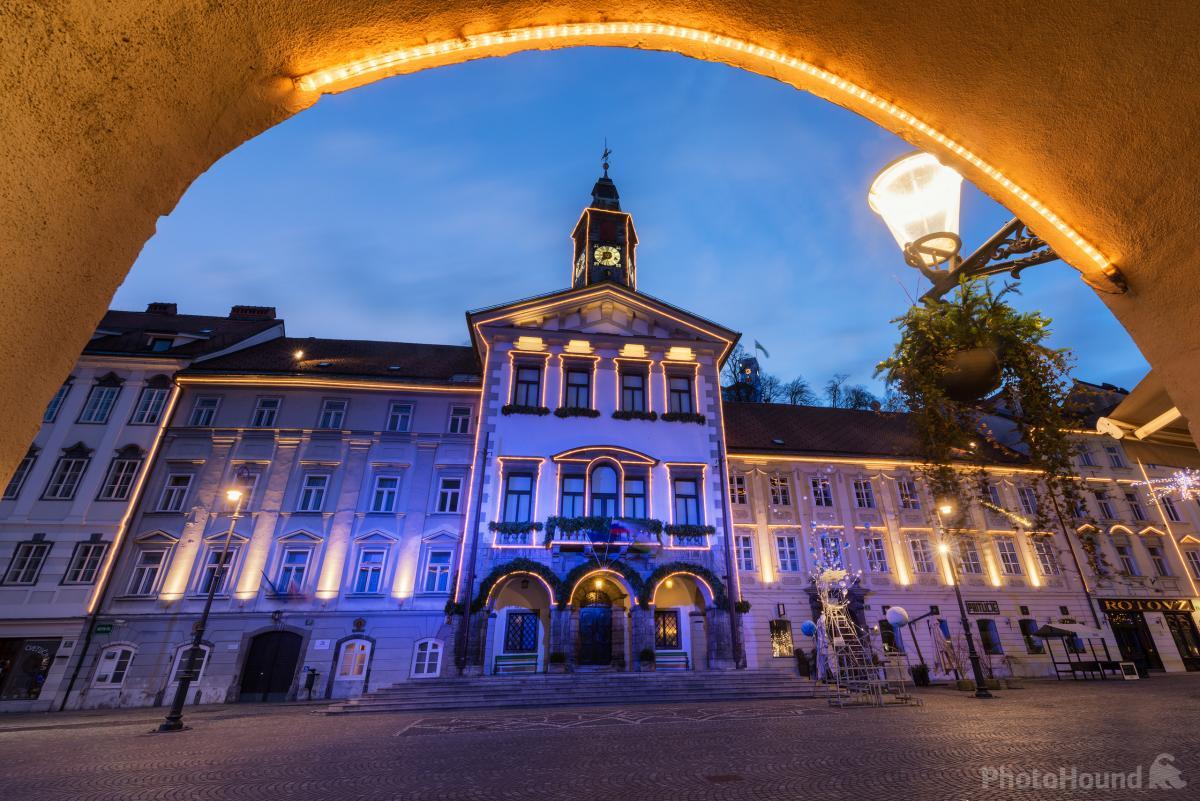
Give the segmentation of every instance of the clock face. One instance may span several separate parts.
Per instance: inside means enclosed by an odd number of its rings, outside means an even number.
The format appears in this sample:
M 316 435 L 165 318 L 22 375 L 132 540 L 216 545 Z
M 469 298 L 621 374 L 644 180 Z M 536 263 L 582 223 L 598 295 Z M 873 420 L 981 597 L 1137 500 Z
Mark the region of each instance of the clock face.
M 597 264 L 604 266 L 617 266 L 620 262 L 620 250 L 614 246 L 602 245 L 596 247 L 594 251 L 594 258 Z

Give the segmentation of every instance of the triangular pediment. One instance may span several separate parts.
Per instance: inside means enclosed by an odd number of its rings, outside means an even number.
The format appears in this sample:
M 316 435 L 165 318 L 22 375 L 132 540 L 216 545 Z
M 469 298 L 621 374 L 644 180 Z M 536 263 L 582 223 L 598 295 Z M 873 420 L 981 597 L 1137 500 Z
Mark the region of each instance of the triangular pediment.
M 536 297 L 470 313 L 467 318 L 477 341 L 482 329 L 510 328 L 587 335 L 599 335 L 703 343 L 717 347 L 723 359 L 740 335 L 718 324 L 652 297 L 616 284 L 606 283 Z

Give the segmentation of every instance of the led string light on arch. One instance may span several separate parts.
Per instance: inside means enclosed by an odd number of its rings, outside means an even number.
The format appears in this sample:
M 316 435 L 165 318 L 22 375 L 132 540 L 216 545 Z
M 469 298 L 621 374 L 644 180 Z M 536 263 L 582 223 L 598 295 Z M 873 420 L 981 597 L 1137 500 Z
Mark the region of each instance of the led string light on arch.
M 1105 278 L 1117 272 L 1111 261 L 1056 213 L 990 163 L 949 136 L 894 103 L 808 61 L 737 38 L 681 26 L 646 22 L 600 22 L 527 27 L 477 34 L 397 50 L 296 76 L 293 84 L 303 92 L 339 91 L 372 80 L 420 68 L 424 61 L 435 67 L 449 57 L 477 58 L 539 48 L 542 44 L 552 46 L 589 43 L 620 44 L 611 40 L 632 36 L 639 37 L 638 47 L 676 51 L 675 42 L 695 42 L 736 59 L 761 62 L 771 73 L 791 72 L 804 83 L 814 82 L 848 99 L 848 108 L 864 103 L 941 146 L 986 175 L 1013 198 L 1067 238 L 1092 267 Z

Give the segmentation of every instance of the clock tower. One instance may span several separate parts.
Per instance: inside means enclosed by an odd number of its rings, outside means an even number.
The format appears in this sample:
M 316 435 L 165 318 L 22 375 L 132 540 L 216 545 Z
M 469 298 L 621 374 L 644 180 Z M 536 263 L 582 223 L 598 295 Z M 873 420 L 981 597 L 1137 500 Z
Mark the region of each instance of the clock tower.
M 630 214 L 621 211 L 617 189 L 608 174 L 609 165 L 607 159 L 610 152 L 605 148 L 603 174 L 596 182 L 592 190 L 592 201 L 582 214 L 572 234 L 573 246 L 573 258 L 572 287 L 577 289 L 605 281 L 613 281 L 636 291 L 636 252 L 637 238 Z

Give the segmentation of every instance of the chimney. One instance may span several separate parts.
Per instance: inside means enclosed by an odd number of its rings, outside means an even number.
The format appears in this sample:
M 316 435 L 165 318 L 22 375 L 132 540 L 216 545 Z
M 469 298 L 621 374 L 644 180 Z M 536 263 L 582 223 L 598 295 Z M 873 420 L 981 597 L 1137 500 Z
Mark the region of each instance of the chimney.
M 150 302 L 146 308 L 146 312 L 171 316 L 177 315 L 177 304 L 172 302 Z
M 267 321 L 276 319 L 276 307 L 260 306 L 236 305 L 231 308 L 229 319 L 243 321 Z

